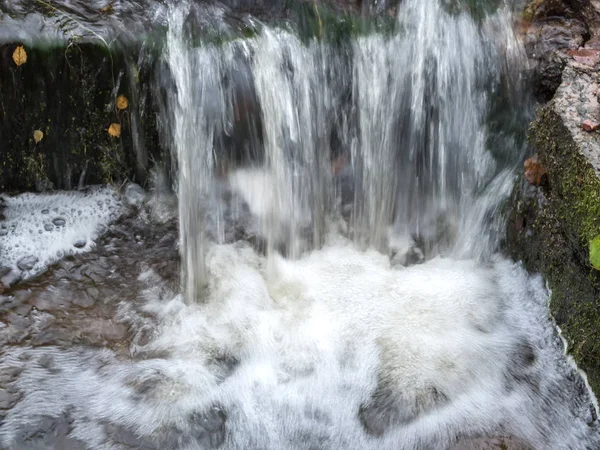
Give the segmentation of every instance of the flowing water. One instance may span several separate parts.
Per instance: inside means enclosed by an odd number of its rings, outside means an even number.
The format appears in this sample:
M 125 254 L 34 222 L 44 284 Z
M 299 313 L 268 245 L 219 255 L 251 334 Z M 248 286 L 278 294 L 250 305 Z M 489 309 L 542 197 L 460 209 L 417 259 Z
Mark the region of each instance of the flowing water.
M 84 219 L 60 206 L 71 199 L 49 194 L 37 203 L 27 196 L 7 200 L 7 219 L 48 232 L 37 209 L 56 207 L 67 226 L 77 229 L 84 220 L 85 247 L 107 264 L 101 288 L 106 317 L 127 326 L 130 343 L 125 346 L 10 345 L 0 359 L 12 392 L 20 393 L 0 424 L 0 443 L 3 448 L 184 449 L 414 449 L 521 448 L 550 449 L 600 447 L 595 398 L 569 356 L 547 310 L 548 294 L 542 280 L 500 254 L 505 223 L 501 210 L 516 181 L 515 172 L 526 150 L 523 138 L 530 110 L 523 77 L 527 62 L 512 27 L 511 9 L 504 6 L 477 18 L 440 0 L 404 0 L 398 8 L 396 30 L 357 34 L 344 41 L 302 37 L 290 27 L 257 26 L 254 36 L 214 41 L 198 39 L 203 7 L 184 1 L 159 9 L 168 31 L 155 82 L 167 92 L 159 120 L 175 162 L 177 208 L 171 208 L 165 179 L 157 168 L 155 192 L 148 194 L 141 210 L 108 227 L 108 238 L 100 239 L 88 228 L 108 218 L 85 211 L 87 198 L 110 199 L 111 215 L 126 208 L 109 191 L 92 191 L 81 199 Z M 181 284 L 166 267 L 176 247 L 174 229 L 167 226 L 170 213 L 178 218 Z M 38 267 L 67 250 L 50 249 Z M 32 327 L 41 327 L 45 313 L 37 311 Z M 135 189 L 125 196 L 125 204 L 136 203 Z

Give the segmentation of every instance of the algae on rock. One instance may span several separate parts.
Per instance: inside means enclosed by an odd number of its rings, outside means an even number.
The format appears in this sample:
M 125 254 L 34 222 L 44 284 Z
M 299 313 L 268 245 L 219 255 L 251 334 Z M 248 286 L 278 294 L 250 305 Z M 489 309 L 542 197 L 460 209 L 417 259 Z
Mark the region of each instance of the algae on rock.
M 600 157 L 600 142 L 597 136 L 584 134 L 580 122 L 598 106 L 587 102 L 586 89 L 594 89 L 593 80 L 581 78 L 587 74 L 568 66 L 563 75 L 563 82 L 554 99 L 539 111 L 530 129 L 530 140 L 548 174 L 548 185 L 537 189 L 522 185 L 514 199 L 516 207 L 512 214 L 508 230 L 510 252 L 517 258 L 522 259 L 527 267 L 544 275 L 551 289 L 550 310 L 568 343 L 570 352 L 580 368 L 586 371 L 590 385 L 595 392 L 600 392 L 600 272 L 593 267 L 590 261 L 590 245 L 600 234 L 600 180 L 595 158 Z

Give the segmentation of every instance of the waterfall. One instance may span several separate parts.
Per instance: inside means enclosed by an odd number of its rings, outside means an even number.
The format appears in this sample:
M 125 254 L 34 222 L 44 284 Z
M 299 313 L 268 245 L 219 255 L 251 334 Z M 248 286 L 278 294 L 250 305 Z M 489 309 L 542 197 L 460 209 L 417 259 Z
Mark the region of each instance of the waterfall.
M 90 6 L 96 20 L 77 25 L 94 33 L 103 31 L 103 18 L 117 23 L 105 36 L 122 40 L 122 51 L 143 32 L 137 63 L 129 57 L 113 93 L 136 89 L 139 64 L 154 92 L 129 94 L 130 110 L 110 112 L 130 128 L 139 171 L 152 171 L 150 193 L 131 182 L 121 190 L 105 187 L 75 192 L 0 196 L 0 246 L 4 255 L 1 278 L 17 284 L 22 276 L 39 275 L 1 291 L 0 448 L 23 448 L 291 450 L 537 449 L 600 448 L 596 398 L 570 356 L 548 310 L 549 292 L 543 280 L 503 254 L 504 204 L 518 178 L 531 106 L 523 76 L 527 63 L 513 28 L 512 10 L 501 1 L 402 0 L 391 17 L 377 16 L 377 11 L 390 11 L 391 1 L 362 2 L 364 24 L 334 16 L 319 1 L 293 3 L 316 28 L 307 33 L 279 3 L 269 23 L 239 7 L 268 7 L 266 0 L 140 2 L 114 2 L 113 12 Z M 168 154 L 151 168 L 159 149 L 142 133 L 157 104 L 158 139 Z M 13 69 L 22 73 L 40 63 L 32 50 L 29 64 Z M 28 20 L 44 21 L 38 13 Z
M 329 219 L 340 216 L 339 182 L 343 177 L 352 199 L 347 231 L 360 246 L 395 252 L 392 242 L 411 242 L 430 257 L 454 252 L 466 257 L 493 253 L 498 243 L 489 239 L 489 216 L 507 196 L 513 180 L 510 174 L 524 147 L 504 139 L 503 143 L 512 147 L 513 156 L 508 163 L 497 159 L 490 148 L 487 122 L 494 92 L 518 83 L 526 61 L 508 25 L 510 12 L 502 9 L 478 23 L 467 14 L 449 11 L 436 0 L 408 0 L 399 7 L 397 31 L 384 35 L 355 36 L 349 43 L 342 44 L 311 38 L 305 43 L 288 31 L 263 27 L 256 37 L 217 44 L 195 43 L 184 33 L 185 20 L 190 20 L 188 5 L 178 6 L 171 11 L 166 57 L 174 83 L 171 101 L 172 140 L 179 167 L 178 185 L 184 290 L 191 302 L 199 299 L 206 276 L 203 263 L 209 243 L 203 211 L 220 207 L 206 202 L 215 183 L 215 168 L 226 166 L 232 183 L 259 215 L 259 234 L 266 240 L 268 252 L 281 251 L 293 258 L 322 245 Z M 252 191 L 248 177 L 259 173 L 263 180 Z M 511 97 L 511 107 L 524 109 L 522 97 Z M 332 170 L 332 164 L 345 165 L 339 177 Z M 254 133 L 251 139 L 239 138 L 249 130 Z M 485 194 L 492 187 L 496 195 Z

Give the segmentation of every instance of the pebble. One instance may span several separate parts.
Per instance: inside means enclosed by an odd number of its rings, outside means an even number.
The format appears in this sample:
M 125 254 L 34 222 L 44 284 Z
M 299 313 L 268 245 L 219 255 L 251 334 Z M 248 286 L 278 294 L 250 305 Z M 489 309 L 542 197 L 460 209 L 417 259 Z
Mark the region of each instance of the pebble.
M 21 395 L 17 393 L 12 393 L 4 389 L 0 389 L 0 409 L 8 409 L 14 405 L 21 397 Z
M 47 224 L 44 224 L 44 229 L 47 231 L 52 231 L 54 228 L 55 227 L 51 224 L 49 223 L 45 223 Z
M 85 247 L 86 243 L 86 240 L 82 239 L 78 239 L 74 244 L 75 247 L 77 248 L 81 248 Z
M 83 308 L 88 308 L 94 305 L 95 301 L 95 299 L 85 291 L 80 291 L 73 296 L 73 298 L 72 302 L 77 305 Z
M 0 278 L 0 283 L 6 287 L 10 287 L 16 284 L 21 278 L 22 274 L 20 270 L 12 270 L 7 274 L 5 275 Z
M 33 255 L 31 255 L 23 257 L 17 263 L 18 268 L 25 271 L 27 270 L 31 270 L 39 260 L 40 259 Z
M 58 227 L 65 226 L 66 222 L 65 219 L 64 219 L 60 217 L 56 217 L 58 218 L 54 218 L 52 221 L 53 224 Z
M 86 290 L 87 294 L 94 300 L 97 300 L 99 296 L 99 291 L 98 289 L 94 287 L 91 287 Z
M 134 183 L 128 183 L 124 189 L 124 199 L 129 205 L 137 207 L 141 206 L 145 199 L 146 194 L 142 187 Z

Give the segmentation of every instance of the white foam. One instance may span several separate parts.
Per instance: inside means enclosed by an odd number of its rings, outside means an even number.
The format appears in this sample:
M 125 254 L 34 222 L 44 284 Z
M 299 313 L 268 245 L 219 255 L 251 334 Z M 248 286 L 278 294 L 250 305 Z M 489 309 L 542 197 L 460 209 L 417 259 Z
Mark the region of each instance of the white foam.
M 587 392 L 577 392 L 573 369 L 547 315 L 547 293 L 539 277 L 529 278 L 521 267 L 501 259 L 485 267 L 469 260 L 435 259 L 421 265 L 395 270 L 386 256 L 373 251 L 363 252 L 336 235 L 325 248 L 295 261 L 274 258 L 267 260 L 245 245 L 214 245 L 208 253 L 209 297 L 206 304 L 186 306 L 180 296 L 161 298 L 162 289 L 150 271 L 139 278 L 148 283 L 140 311 L 130 302 L 121 304 L 121 318 L 128 321 L 134 334 L 144 329 L 154 331 L 150 342 L 136 341 L 131 348 L 134 361 L 119 361 L 107 351 L 12 348 L 1 362 L 7 366 L 26 365 L 15 386 L 27 394 L 7 414 L 0 438 L 8 446 L 24 427 L 33 427 L 41 415 L 59 416 L 67 410 L 74 419 L 72 434 L 98 450 L 124 448 L 107 437 L 106 427 L 125 427 L 141 439 L 153 439 L 159 448 L 204 448 L 193 433 L 193 414 L 217 405 L 226 413 L 224 449 L 379 449 L 450 448 L 460 438 L 509 434 L 531 443 L 534 448 L 552 449 L 594 447 L 600 441 L 586 421 L 591 402 Z M 378 436 L 367 432 L 361 420 L 376 429 L 385 409 L 386 394 L 394 421 Z M 58 374 L 37 362 L 44 354 L 53 357 Z M 521 361 L 528 345 L 535 356 L 527 365 Z M 180 429 L 179 441 L 169 440 L 165 430 Z M 382 411 L 370 403 L 377 392 Z
M 30 258 L 30 265 L 20 265 L 25 267 L 23 277 L 27 278 L 44 271 L 47 266 L 63 256 L 88 251 L 94 247 L 94 241 L 110 222 L 121 214 L 121 201 L 115 190 L 108 187 L 102 187 L 80 192 L 73 191 L 44 194 L 33 194 L 27 193 L 12 197 L 4 197 L 7 206 L 4 212 L 6 220 L 0 224 L 0 265 L 16 269 L 23 258 Z

